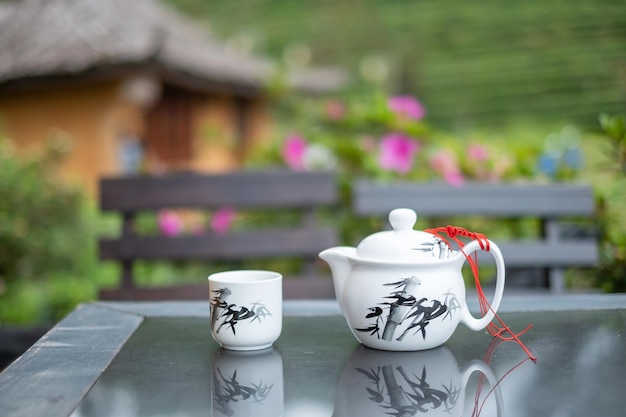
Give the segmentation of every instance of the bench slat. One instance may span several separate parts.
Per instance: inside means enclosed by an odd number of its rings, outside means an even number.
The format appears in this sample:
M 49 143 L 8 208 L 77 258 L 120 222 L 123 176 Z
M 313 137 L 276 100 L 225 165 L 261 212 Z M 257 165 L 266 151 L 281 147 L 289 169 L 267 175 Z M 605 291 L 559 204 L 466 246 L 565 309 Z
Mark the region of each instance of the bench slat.
M 487 217 L 544 216 L 548 217 L 553 216 L 581 215 L 588 216 L 594 212 L 594 201 L 591 187 L 585 185 L 557 184 L 534 185 L 530 184 L 496 184 L 466 183 L 461 188 L 445 184 L 387 183 L 364 181 L 356 181 L 353 199 L 353 207 L 356 214 L 364 216 L 371 215 L 386 215 L 395 208 L 406 207 L 414 209 L 419 216 L 478 215 L 483 215 Z
M 597 242 L 592 239 L 581 239 L 573 241 L 562 241 L 558 243 L 551 243 L 539 241 L 519 241 L 497 242 L 498 246 L 501 250 L 507 268 L 527 268 L 530 266 L 539 268 L 548 267 L 571 267 L 576 266 L 585 267 L 596 265 L 599 261 L 599 257 L 597 249 Z M 493 263 L 493 257 L 485 253 L 479 253 L 479 263 Z
M 589 185 L 573 184 L 540 184 L 466 183 L 459 188 L 445 183 L 378 182 L 362 179 L 355 183 L 352 202 L 355 215 L 364 217 L 368 216 L 385 218 L 392 209 L 404 207 L 414 209 L 419 217 L 425 218 L 468 215 L 486 218 L 514 219 L 521 218 L 534 218 L 540 220 L 544 235 L 528 241 L 496 241 L 502 251 L 507 269 L 544 269 L 548 272 L 551 290 L 555 292 L 563 291 L 564 286 L 563 269 L 571 267 L 593 267 L 599 264 L 598 244 L 595 238 L 582 236 L 574 240 L 564 238 L 560 219 L 575 218 L 592 219 L 595 211 L 595 202 L 592 189 Z M 481 263 L 493 263 L 493 258 L 485 253 L 478 253 Z M 440 224 L 431 226 L 444 226 Z
M 187 236 L 176 237 L 154 236 L 128 236 L 112 239 L 100 239 L 100 255 L 103 260 L 235 260 L 258 258 L 268 258 L 302 256 L 310 258 L 325 249 L 337 244 L 338 240 L 336 232 L 329 228 L 301 228 L 297 229 L 267 229 L 217 235 Z
M 205 300 L 209 299 L 208 284 L 206 281 L 202 284 L 184 284 L 173 286 L 143 288 L 105 289 L 100 292 L 99 297 L 102 300 L 130 300 L 141 301 L 166 300 Z M 296 277 L 285 277 L 283 280 L 283 293 L 285 298 L 294 299 L 309 299 L 334 298 L 334 288 L 332 278 L 329 276 L 324 278 Z
M 102 211 L 123 211 L 158 210 L 164 208 L 206 208 L 233 207 L 238 209 L 289 208 L 307 208 L 314 206 L 334 204 L 339 198 L 332 173 L 320 172 L 313 173 L 277 170 L 275 171 L 247 171 L 216 175 L 206 175 L 190 173 L 161 176 L 143 176 L 102 179 L 100 183 L 100 203 Z

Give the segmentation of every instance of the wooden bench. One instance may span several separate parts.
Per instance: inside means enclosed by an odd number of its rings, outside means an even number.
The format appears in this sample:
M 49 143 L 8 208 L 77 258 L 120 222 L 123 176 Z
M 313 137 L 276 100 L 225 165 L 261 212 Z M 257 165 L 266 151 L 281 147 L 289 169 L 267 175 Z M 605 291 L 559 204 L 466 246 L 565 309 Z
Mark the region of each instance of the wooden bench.
M 137 260 L 155 261 L 159 260 L 176 261 L 233 262 L 257 259 L 292 258 L 301 259 L 306 265 L 298 278 L 284 277 L 285 298 L 333 298 L 331 278 L 322 279 L 316 265 L 321 263 L 316 256 L 324 249 L 338 244 L 339 238 L 334 228 L 321 225 L 317 214 L 319 208 L 335 206 L 339 197 L 335 178 L 331 173 L 280 171 L 239 172 L 217 175 L 204 175 L 192 173 L 171 174 L 158 176 L 138 176 L 101 179 L 100 184 L 100 207 L 103 212 L 119 212 L 123 219 L 121 237 L 99 239 L 99 254 L 101 259 L 121 262 L 122 277 L 118 288 L 101 290 L 100 299 L 126 299 L 143 300 L 166 299 L 208 299 L 208 287 L 206 276 L 198 277 L 198 284 L 172 286 L 161 288 L 138 288 L 134 280 L 133 267 Z M 238 212 L 257 211 L 281 216 L 284 211 L 295 212 L 299 223 L 294 225 L 257 227 L 220 234 L 210 233 L 181 235 L 173 237 L 157 234 L 141 235 L 136 232 L 135 221 L 140 212 L 175 209 L 213 210 L 228 207 Z
M 420 218 L 440 219 L 452 216 L 473 216 L 485 218 L 512 219 L 528 218 L 539 219 L 540 229 L 537 238 L 502 241 L 494 240 L 502 251 L 508 271 L 518 269 L 540 268 L 547 273 L 546 285 L 555 293 L 564 291 L 564 269 L 572 267 L 596 267 L 599 261 L 597 238 L 587 235 L 567 237 L 566 219 L 584 219 L 589 224 L 593 218 L 595 207 L 594 197 L 590 186 L 573 184 L 500 184 L 468 183 L 459 187 L 436 183 L 379 183 L 361 179 L 354 184 L 352 206 L 356 216 L 386 216 L 392 209 L 403 207 L 414 209 Z M 493 259 L 488 255 L 480 258 L 481 263 Z M 490 230 L 475 230 L 490 236 Z M 438 227 L 446 224 L 431 224 L 426 227 Z

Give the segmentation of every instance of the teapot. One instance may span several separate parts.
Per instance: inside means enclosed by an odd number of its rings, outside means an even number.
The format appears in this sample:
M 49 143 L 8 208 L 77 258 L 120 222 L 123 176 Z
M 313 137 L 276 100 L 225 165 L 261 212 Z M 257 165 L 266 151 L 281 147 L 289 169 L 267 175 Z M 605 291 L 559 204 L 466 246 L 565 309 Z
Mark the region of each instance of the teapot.
M 392 230 L 375 233 L 367 237 L 356 247 L 339 246 L 324 250 L 318 255 L 330 265 L 336 297 L 342 312 L 353 335 L 365 346 L 381 350 L 398 351 L 411 351 L 435 348 L 445 343 L 452 335 L 458 324 L 462 322 L 470 329 L 476 331 L 482 330 L 492 321 L 501 302 L 505 281 L 505 264 L 500 250 L 496 244 L 487 239 L 488 246 L 477 240 L 473 240 L 463 247 L 456 250 L 435 234 L 413 229 L 417 218 L 415 211 L 403 207 L 390 212 L 389 219 Z M 496 261 L 496 287 L 492 302 L 483 316 L 476 319 L 469 311 L 466 300 L 466 292 L 462 271 L 465 260 L 484 246 Z

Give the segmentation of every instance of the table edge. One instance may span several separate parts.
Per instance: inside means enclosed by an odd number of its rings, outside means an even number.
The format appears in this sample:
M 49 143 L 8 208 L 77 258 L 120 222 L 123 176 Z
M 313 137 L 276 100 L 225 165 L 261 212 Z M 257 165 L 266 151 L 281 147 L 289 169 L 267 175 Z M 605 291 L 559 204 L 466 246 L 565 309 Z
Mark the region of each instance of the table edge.
M 571 294 L 555 295 L 551 294 L 519 295 L 504 296 L 498 312 L 515 312 L 585 310 L 606 310 L 626 308 L 626 293 L 614 293 L 610 294 Z M 139 315 L 145 318 L 172 317 L 209 317 L 210 307 L 209 300 L 205 301 L 161 301 L 139 302 L 118 301 L 94 302 L 94 305 L 126 313 Z M 288 316 L 312 316 L 341 315 L 341 309 L 335 299 L 308 299 L 296 300 L 290 299 L 283 302 L 283 315 Z M 476 295 L 472 293 L 467 296 L 468 307 L 473 314 L 481 310 Z

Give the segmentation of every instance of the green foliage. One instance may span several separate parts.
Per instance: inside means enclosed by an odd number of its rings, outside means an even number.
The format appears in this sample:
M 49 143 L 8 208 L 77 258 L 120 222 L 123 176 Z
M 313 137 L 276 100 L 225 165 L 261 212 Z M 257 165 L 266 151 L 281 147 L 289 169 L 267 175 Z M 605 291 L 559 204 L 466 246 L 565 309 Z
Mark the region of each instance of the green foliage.
M 343 177 L 339 180 L 348 186 L 355 177 L 365 177 L 385 181 L 398 179 L 412 181 L 444 181 L 459 185 L 466 181 L 527 180 L 531 181 L 570 180 L 577 177 L 583 164 L 580 146 L 581 134 L 574 126 L 567 126 L 558 133 L 532 131 L 527 122 L 514 128 L 519 137 L 510 137 L 510 129 L 487 134 L 470 131 L 452 133 L 434 128 L 430 122 L 429 111 L 411 95 L 393 96 L 376 89 L 364 89 L 358 93 L 345 95 L 339 98 L 305 99 L 288 96 L 278 103 L 279 107 L 280 132 L 267 148 L 258 153 L 249 161 L 251 165 L 288 165 L 295 169 L 324 170 L 331 169 Z M 405 106 L 415 102 L 425 112 L 418 117 L 410 117 L 401 109 L 394 109 L 392 102 L 399 98 L 404 101 Z M 544 167 L 541 162 L 548 159 L 551 167 Z M 291 148 L 294 142 L 299 142 L 298 146 Z M 390 143 L 390 136 L 396 142 Z
M 50 146 L 42 156 L 24 160 L 13 157 L 10 143 L 3 140 L 1 155 L 2 173 L 0 180 L 0 274 L 5 282 L 20 279 L 32 280 L 41 279 L 48 271 L 62 267 L 75 268 L 77 260 L 67 256 L 75 242 L 79 245 L 84 244 L 81 226 L 76 220 L 80 215 L 79 205 L 81 196 L 77 191 L 60 187 L 53 182 L 51 171 L 56 163 L 60 153 L 54 145 Z
M 51 138 L 40 153 L 24 157 L 17 156 L 10 141 L 0 135 L 0 323 L 54 322 L 80 302 L 93 299 L 98 281 L 106 269 L 100 269 L 95 258 L 95 236 L 97 224 L 93 211 L 87 208 L 83 195 L 79 190 L 65 185 L 57 179 L 56 168 L 68 149 L 66 141 L 60 136 Z
M 595 285 L 608 292 L 626 292 L 626 223 L 623 215 L 626 203 L 626 125 L 624 117 L 602 114 L 599 119 L 603 139 L 609 146 L 605 162 L 609 167 L 609 171 L 613 179 L 611 187 L 600 189 L 599 194 L 599 222 L 601 245 L 602 266 L 595 278 Z
M 536 181 L 571 180 L 578 176 L 581 166 L 577 164 L 569 165 L 570 161 L 563 156 L 569 152 L 579 155 L 580 132 L 568 125 L 558 133 L 548 134 L 546 126 L 531 128 L 527 122 L 510 130 L 485 133 L 467 132 L 463 135 L 454 134 L 433 128 L 426 117 L 409 117 L 392 105 L 394 97 L 378 91 L 363 92 L 339 98 L 303 100 L 289 99 L 282 102 L 281 113 L 283 134 L 278 136 L 265 152 L 259 152 L 253 162 L 257 166 L 284 164 L 294 169 L 313 170 L 331 170 L 336 173 L 342 190 L 343 204 L 329 216 L 346 244 L 356 244 L 366 236 L 386 227 L 386 218 L 368 219 L 356 218 L 351 211 L 351 190 L 355 179 L 360 178 L 381 181 L 437 181 L 459 186 L 468 181 Z M 473 216 L 469 217 L 430 219 L 430 224 L 417 224 L 418 229 L 453 224 L 477 231 L 488 231 L 491 238 L 522 238 L 538 235 L 541 229 L 538 222 L 527 219 L 511 220 L 488 220 Z M 540 162 L 547 158 L 554 169 L 543 171 Z M 418 101 L 409 96 L 401 96 L 405 104 Z M 393 146 L 389 146 L 388 140 L 390 136 L 399 141 Z
M 623 117 L 617 116 L 611 116 L 604 113 L 601 114 L 599 119 L 602 130 L 604 134 L 608 139 L 611 146 L 611 150 L 609 156 L 610 160 L 616 165 L 616 170 L 621 171 L 621 174 L 626 176 L 626 124 Z
M 393 91 L 416 94 L 428 104 L 432 122 L 441 128 L 478 123 L 482 125 L 523 115 L 545 121 L 560 120 L 586 127 L 593 125 L 599 109 L 608 112 L 621 111 L 624 105 L 624 69 L 623 52 L 626 47 L 626 2 L 603 0 L 592 3 L 585 0 L 553 0 L 534 2 L 440 0 L 436 1 L 324 0 L 212 0 L 168 0 L 195 18 L 205 19 L 213 32 L 237 46 L 290 62 L 297 58 L 304 63 L 310 54 L 310 65 L 342 65 L 355 75 L 362 74 L 365 81 L 368 72 L 381 66 L 390 75 L 382 82 Z

